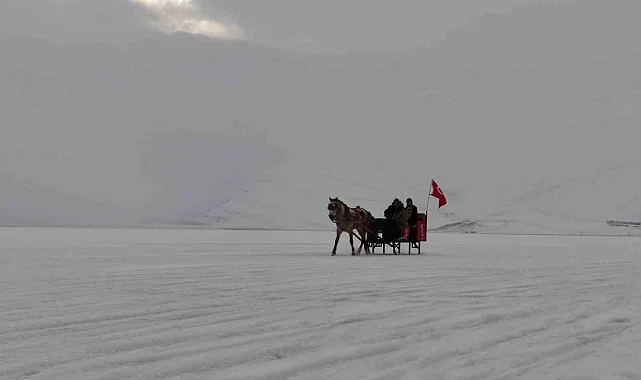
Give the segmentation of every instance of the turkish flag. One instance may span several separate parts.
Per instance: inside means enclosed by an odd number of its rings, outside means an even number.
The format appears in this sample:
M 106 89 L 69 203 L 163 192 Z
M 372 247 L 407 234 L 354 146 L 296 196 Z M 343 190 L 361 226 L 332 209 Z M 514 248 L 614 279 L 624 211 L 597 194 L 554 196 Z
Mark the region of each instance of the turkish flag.
M 438 208 L 440 208 L 446 204 L 447 202 L 446 198 L 443 192 L 434 180 L 432 178 L 432 191 L 430 195 L 435 197 L 439 199 L 439 204 Z

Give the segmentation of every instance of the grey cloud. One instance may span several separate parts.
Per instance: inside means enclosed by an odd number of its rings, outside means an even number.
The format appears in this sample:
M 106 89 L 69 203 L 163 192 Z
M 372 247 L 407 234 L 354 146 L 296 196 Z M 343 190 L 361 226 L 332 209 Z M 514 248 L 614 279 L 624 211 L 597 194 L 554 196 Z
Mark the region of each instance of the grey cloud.
M 437 62 L 474 67 L 540 67 L 544 65 L 559 65 L 582 64 L 628 54 L 641 52 L 641 46 L 638 42 L 638 36 L 641 32 L 637 18 L 641 13 L 641 2 L 632 0 L 610 2 L 587 0 L 576 2 L 551 2 L 533 5 L 523 5 L 508 13 L 489 14 L 478 18 L 463 27 L 448 33 L 447 38 L 439 41 L 432 46 L 430 54 L 433 61 Z
M 124 0 L 112 0 L 108 1 L 96 0 L 55 0 L 33 1 L 8 0 L 0 3 L 0 32 L 15 35 L 20 35 L 51 40 L 61 43 L 75 41 L 97 40 L 108 41 L 114 39 L 132 39 L 140 31 L 146 17 L 144 13 L 129 2 Z
M 324 51 L 371 50 L 385 50 L 415 47 L 425 47 L 435 40 L 443 36 L 447 30 L 460 26 L 472 18 L 485 12 L 504 11 L 511 9 L 520 2 L 488 1 L 480 2 L 471 0 L 454 2 L 443 0 L 432 1 L 338 0 L 314 1 L 280 0 L 264 1 L 202 0 L 201 4 L 212 13 L 220 13 L 232 15 L 248 30 L 254 40 L 272 45 Z

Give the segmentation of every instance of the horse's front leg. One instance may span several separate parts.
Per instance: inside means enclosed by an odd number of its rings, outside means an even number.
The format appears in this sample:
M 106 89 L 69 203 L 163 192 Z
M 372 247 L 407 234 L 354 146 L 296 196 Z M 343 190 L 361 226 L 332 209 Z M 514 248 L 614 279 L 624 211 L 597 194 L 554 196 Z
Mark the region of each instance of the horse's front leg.
M 334 246 L 331 255 L 334 256 L 336 255 L 337 246 L 340 238 L 341 233 L 342 235 L 342 230 L 341 230 L 337 228 L 336 232 L 336 236 Z

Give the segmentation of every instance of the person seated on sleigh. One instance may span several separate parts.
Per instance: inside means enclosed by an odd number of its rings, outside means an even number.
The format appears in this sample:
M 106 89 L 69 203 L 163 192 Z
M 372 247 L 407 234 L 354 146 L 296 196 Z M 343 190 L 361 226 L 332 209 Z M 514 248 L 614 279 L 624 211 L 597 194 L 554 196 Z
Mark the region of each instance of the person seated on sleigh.
M 383 239 L 390 241 L 398 240 L 402 236 L 402 232 L 408 218 L 405 208 L 402 202 L 396 197 L 393 202 L 387 208 L 384 212 L 385 219 L 386 221 L 383 230 Z
M 406 207 L 407 223 L 409 226 L 409 235 L 408 237 L 409 241 L 416 241 L 417 237 L 417 233 L 418 213 L 417 207 L 413 204 L 413 200 L 411 198 L 407 198 L 406 202 L 407 206 Z

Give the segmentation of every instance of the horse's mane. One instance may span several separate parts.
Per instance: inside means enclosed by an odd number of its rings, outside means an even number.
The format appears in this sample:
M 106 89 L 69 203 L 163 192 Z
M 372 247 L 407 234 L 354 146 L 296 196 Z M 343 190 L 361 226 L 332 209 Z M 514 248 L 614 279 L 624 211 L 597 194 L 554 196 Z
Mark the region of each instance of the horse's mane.
M 344 202 L 338 198 L 337 197 L 335 198 L 330 198 L 330 203 L 336 202 L 339 203 L 344 206 L 348 208 L 350 207 Z

